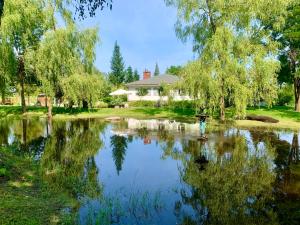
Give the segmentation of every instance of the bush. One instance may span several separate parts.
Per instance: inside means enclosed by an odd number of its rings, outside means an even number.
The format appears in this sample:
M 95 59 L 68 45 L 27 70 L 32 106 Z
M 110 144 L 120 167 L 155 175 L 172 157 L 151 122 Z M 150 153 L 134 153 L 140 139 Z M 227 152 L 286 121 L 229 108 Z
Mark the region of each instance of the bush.
M 284 85 L 284 86 L 280 88 L 278 92 L 278 96 L 277 105 L 282 106 L 290 105 L 293 104 L 294 98 L 293 88 L 292 85 Z
M 108 103 L 101 101 L 99 101 L 95 103 L 94 107 L 97 108 L 107 108 L 108 107 Z
M 141 101 L 143 100 L 139 101 L 129 102 L 129 106 L 132 107 L 154 107 L 158 104 L 157 103 L 156 101 Z
M 148 90 L 145 88 L 139 88 L 137 92 L 137 95 L 140 96 L 146 96 L 148 94 Z

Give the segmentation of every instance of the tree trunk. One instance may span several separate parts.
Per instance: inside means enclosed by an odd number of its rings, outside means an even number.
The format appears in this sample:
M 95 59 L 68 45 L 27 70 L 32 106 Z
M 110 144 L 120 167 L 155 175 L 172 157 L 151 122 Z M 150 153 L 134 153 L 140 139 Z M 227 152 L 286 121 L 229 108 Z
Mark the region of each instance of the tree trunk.
M 30 94 L 28 94 L 27 99 L 27 104 L 29 107 L 30 103 Z
M 2 101 L 2 105 L 5 105 L 5 94 L 4 90 L 1 94 Z
M 20 56 L 19 59 L 18 71 L 18 75 L 20 83 L 21 89 L 21 100 L 22 112 L 25 113 L 26 111 L 25 93 L 24 82 L 25 84 L 25 74 L 24 61 L 22 56 Z
M 225 97 L 222 95 L 220 99 L 220 119 L 221 121 L 225 121 Z
M 89 106 L 88 102 L 89 101 L 83 100 L 82 101 L 82 105 L 83 109 L 88 109 L 88 104 Z
M 48 118 L 51 119 L 52 117 L 52 100 L 49 96 L 49 103 L 47 99 L 48 111 Z
M 295 103 L 295 110 L 296 112 L 300 112 L 300 78 L 294 78 L 294 87 Z

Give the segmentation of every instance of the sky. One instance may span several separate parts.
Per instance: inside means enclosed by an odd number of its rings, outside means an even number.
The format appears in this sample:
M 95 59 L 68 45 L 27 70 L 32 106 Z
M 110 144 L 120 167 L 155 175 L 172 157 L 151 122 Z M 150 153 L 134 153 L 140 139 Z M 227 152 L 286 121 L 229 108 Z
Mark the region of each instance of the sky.
M 129 65 L 138 70 L 140 75 L 146 68 L 153 73 L 157 61 L 161 74 L 165 72 L 166 68 L 172 65 L 183 65 L 193 58 L 192 46 L 191 43 L 184 43 L 176 37 L 174 26 L 176 19 L 176 8 L 166 6 L 164 0 L 114 0 L 112 10 L 106 9 L 102 11 L 98 10 L 95 17 L 86 19 L 78 23 L 80 28 L 85 28 L 94 26 L 98 26 L 99 30 L 100 42 L 97 46 L 96 51 L 96 59 L 95 66 L 101 71 L 106 73 L 110 71 L 110 63 L 113 51 L 115 40 L 119 44 L 126 68 Z

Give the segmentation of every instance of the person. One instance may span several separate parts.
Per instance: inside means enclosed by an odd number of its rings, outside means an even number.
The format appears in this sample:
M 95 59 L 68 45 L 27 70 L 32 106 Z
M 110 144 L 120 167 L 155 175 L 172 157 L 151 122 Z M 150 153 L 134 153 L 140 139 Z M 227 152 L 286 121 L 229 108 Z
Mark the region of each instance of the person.
M 206 124 L 206 117 L 208 116 L 204 115 L 200 115 L 199 118 L 200 124 L 199 122 L 200 128 L 200 136 L 203 137 L 207 137 L 205 136 Z
M 200 134 L 200 138 L 206 138 L 205 134 L 206 126 L 206 120 L 208 116 L 206 115 L 206 111 L 205 109 L 201 107 L 200 110 L 200 114 L 196 116 L 199 118 L 199 126 Z

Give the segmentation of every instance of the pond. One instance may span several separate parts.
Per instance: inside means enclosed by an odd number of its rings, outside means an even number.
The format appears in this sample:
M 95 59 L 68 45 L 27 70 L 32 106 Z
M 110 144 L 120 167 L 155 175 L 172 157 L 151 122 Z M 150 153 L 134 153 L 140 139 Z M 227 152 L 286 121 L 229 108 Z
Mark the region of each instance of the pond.
M 56 119 L 50 123 L 46 120 L 39 118 L 16 120 L 0 120 L 0 145 L 10 147 L 17 154 L 31 155 L 39 164 L 43 179 L 50 184 L 52 188 L 65 192 L 79 203 L 75 209 L 66 209 L 78 214 L 78 223 L 83 224 L 229 224 L 297 224 L 300 220 L 300 170 L 299 133 L 292 131 L 257 129 L 239 129 L 234 127 L 216 126 L 208 126 L 207 133 L 208 141 L 199 140 L 198 125 L 168 120 L 155 120 L 119 119 L 106 121 L 95 119 L 60 121 Z

